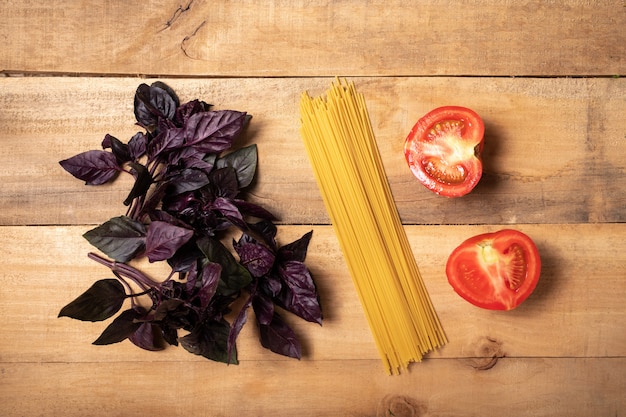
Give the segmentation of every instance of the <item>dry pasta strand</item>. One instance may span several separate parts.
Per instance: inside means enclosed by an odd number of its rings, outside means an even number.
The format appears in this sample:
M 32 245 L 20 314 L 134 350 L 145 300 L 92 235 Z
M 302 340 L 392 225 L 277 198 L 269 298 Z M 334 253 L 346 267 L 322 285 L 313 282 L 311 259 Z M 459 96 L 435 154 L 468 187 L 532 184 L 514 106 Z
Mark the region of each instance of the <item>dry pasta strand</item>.
M 413 362 L 421 361 L 424 354 L 444 345 L 447 340 L 422 279 L 396 208 L 379 153 L 363 95 L 357 92 L 354 83 L 336 78 L 325 96 L 312 97 L 305 91 L 300 100 L 301 133 L 319 188 L 383 364 L 388 374 L 396 374 Z

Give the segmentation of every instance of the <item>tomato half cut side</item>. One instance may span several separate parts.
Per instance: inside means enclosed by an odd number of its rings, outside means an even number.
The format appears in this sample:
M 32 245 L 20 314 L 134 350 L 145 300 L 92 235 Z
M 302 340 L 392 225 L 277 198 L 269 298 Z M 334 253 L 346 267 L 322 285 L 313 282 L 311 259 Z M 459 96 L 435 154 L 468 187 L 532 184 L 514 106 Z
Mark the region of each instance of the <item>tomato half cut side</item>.
M 530 237 L 520 231 L 505 229 L 492 233 L 481 234 L 466 240 L 453 251 L 449 257 L 446 266 L 446 274 L 449 282 L 456 293 L 469 302 L 481 308 L 496 310 L 510 310 L 516 308 L 532 293 L 536 286 L 540 275 L 541 263 L 537 247 Z
M 468 194 L 478 183 L 482 175 L 482 166 L 481 155 L 483 148 L 484 124 L 479 115 L 470 109 L 458 106 L 447 106 L 434 109 L 418 120 L 405 140 L 404 151 L 406 160 L 412 172 L 423 185 L 437 194 L 448 197 L 458 197 Z

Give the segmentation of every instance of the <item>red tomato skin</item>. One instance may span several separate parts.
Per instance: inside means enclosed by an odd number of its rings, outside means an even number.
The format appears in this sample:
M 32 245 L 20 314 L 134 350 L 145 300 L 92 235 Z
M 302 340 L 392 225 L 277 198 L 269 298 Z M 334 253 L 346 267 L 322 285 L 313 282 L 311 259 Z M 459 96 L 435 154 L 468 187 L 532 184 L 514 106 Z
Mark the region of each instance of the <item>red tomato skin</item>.
M 405 158 L 412 172 L 423 185 L 435 193 L 447 197 L 461 197 L 473 190 L 482 176 L 482 164 L 481 155 L 484 145 L 484 123 L 478 114 L 472 110 L 461 106 L 444 106 L 432 110 L 417 121 L 406 138 L 404 148 Z M 464 124 L 463 133 L 459 139 L 459 143 L 463 143 L 472 150 L 473 155 L 460 161 L 453 161 L 453 164 L 466 174 L 462 182 L 448 183 L 437 178 L 429 173 L 427 160 L 435 158 L 444 160 L 447 155 L 438 154 L 432 155 L 424 149 L 431 147 L 426 144 L 434 142 L 428 139 L 428 134 L 440 121 L 460 121 Z
M 537 247 L 530 237 L 519 231 L 510 229 L 504 229 L 499 231 L 477 235 L 468 239 L 459 245 L 449 256 L 446 266 L 446 273 L 449 283 L 457 294 L 475 306 L 486 309 L 495 310 L 510 310 L 516 308 L 529 297 L 536 287 L 541 272 L 541 261 Z M 525 266 L 523 281 L 519 287 L 513 290 L 506 285 L 501 277 L 494 273 L 495 266 L 488 271 L 485 262 L 481 262 L 481 258 L 484 248 L 489 248 L 490 253 L 499 259 L 507 257 L 513 247 L 522 252 Z

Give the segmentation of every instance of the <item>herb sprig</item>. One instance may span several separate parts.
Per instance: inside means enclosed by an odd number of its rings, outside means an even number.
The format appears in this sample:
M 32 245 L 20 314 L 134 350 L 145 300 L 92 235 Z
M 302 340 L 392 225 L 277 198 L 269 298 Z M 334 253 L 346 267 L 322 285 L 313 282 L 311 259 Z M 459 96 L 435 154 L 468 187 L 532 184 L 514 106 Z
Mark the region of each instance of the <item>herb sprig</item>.
M 114 277 L 98 280 L 85 292 L 61 309 L 59 315 L 85 321 L 103 321 L 117 315 L 93 343 L 97 345 L 105 345 L 128 340 L 145 350 L 159 350 L 179 343 L 189 352 L 223 363 L 238 364 L 236 340 L 247 319 L 249 307 L 253 309 L 261 345 L 279 354 L 300 359 L 302 354 L 299 339 L 282 317 L 283 311 L 292 313 L 307 321 L 322 324 L 322 314 L 318 293 L 310 271 L 304 263 L 312 231 L 282 247 L 277 242 L 276 218 L 271 212 L 244 199 L 245 190 L 253 184 L 258 160 L 256 144 L 236 149 L 233 144 L 244 132 L 251 118 L 247 113 L 230 110 L 213 110 L 211 105 L 197 99 L 181 104 L 175 92 L 161 81 L 150 85 L 142 84 L 137 88 L 134 100 L 134 112 L 137 123 L 142 129 L 125 143 L 110 134 L 105 135 L 100 149 L 87 151 L 59 162 L 65 170 L 88 185 L 108 184 L 123 173 L 133 175 L 134 183 L 124 203 L 127 207 L 126 214 L 114 217 L 84 234 L 86 240 L 106 256 L 90 252 L 89 257 L 110 270 Z M 140 258 L 147 258 L 149 262 L 167 262 L 171 272 L 162 280 L 153 279 L 132 264 Z M 127 310 L 120 311 L 128 298 L 131 302 Z M 233 231 L 239 231 L 239 238 L 233 238 Z M 239 311 L 233 311 L 234 305 L 241 305 Z

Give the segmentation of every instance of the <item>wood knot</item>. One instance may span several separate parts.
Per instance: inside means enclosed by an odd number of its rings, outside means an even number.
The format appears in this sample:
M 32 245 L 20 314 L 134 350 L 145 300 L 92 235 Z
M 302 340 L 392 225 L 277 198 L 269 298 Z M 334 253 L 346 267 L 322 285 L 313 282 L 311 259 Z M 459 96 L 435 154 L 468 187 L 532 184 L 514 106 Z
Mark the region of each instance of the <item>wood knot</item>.
M 422 404 L 412 398 L 407 396 L 390 394 L 382 398 L 378 405 L 376 417 L 422 417 L 426 412 L 426 407 Z
M 505 357 L 505 354 L 502 348 L 502 343 L 491 337 L 485 336 L 476 341 L 471 347 L 469 353 L 471 357 L 465 359 L 466 364 L 477 370 L 486 370 L 490 369 L 496 365 L 498 359 Z

